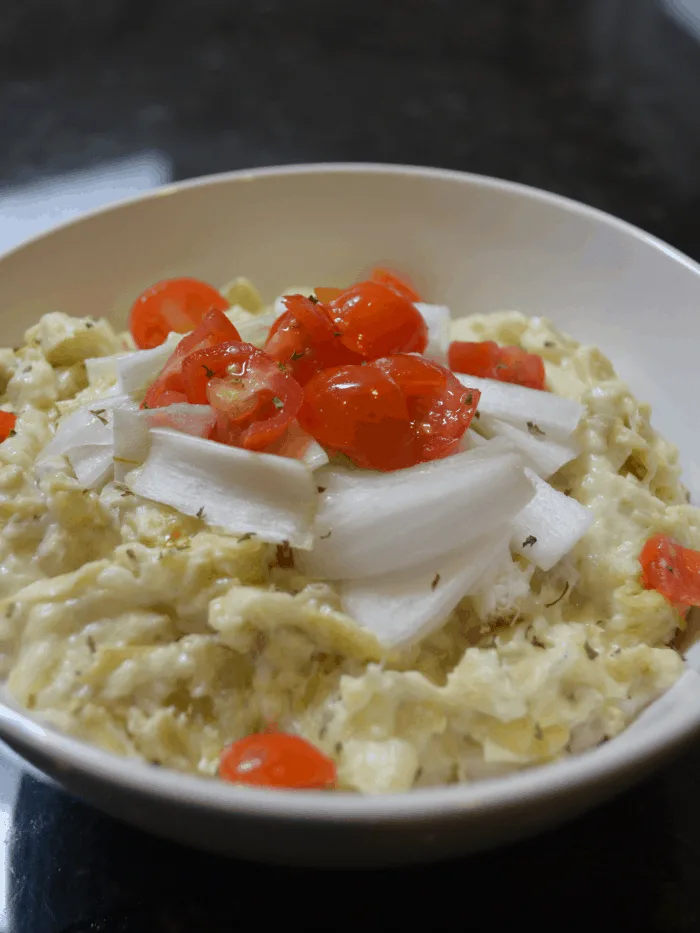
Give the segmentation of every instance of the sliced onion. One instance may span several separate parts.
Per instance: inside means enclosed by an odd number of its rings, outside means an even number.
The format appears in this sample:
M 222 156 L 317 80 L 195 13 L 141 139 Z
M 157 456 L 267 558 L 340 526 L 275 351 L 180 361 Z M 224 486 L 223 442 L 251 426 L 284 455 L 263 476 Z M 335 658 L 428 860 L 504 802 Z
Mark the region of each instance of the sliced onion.
M 524 474 L 520 458 L 514 454 L 475 450 L 393 473 L 365 475 L 359 472 L 334 476 L 330 469 L 316 474 L 320 489 L 324 487 L 317 522 L 317 536 L 312 554 L 303 556 L 304 569 L 311 576 L 333 580 L 353 579 L 374 576 L 421 565 L 467 545 L 505 522 L 523 508 L 534 494 L 532 484 Z
M 441 364 L 445 364 L 450 340 L 450 311 L 448 307 L 439 305 L 428 304 L 421 302 L 417 302 L 416 307 L 423 317 L 428 328 L 428 344 L 423 354 L 426 358 L 431 359 Z
M 118 356 L 116 360 L 117 377 L 121 392 L 132 395 L 140 392 L 156 380 L 163 368 L 182 338 L 182 334 L 170 333 L 163 344 L 152 349 L 135 351 Z
M 527 429 L 523 430 L 508 422 L 482 413 L 478 421 L 479 428 L 489 438 L 502 438 L 512 443 L 519 451 L 525 464 L 545 479 L 552 475 L 564 465 L 577 457 L 580 452 L 578 445 L 571 440 L 566 442 L 551 440 Z
M 313 542 L 313 524 L 317 498 L 316 488 L 311 471 L 303 463 L 288 458 L 247 451 L 162 428 L 150 430 L 150 449 L 144 465 L 128 474 L 125 481 L 133 492 L 145 498 L 171 506 L 184 514 L 200 517 L 205 522 L 233 533 L 254 534 L 264 541 L 274 543 L 288 542 L 298 548 L 309 548 Z
M 547 438 L 554 440 L 567 440 L 575 430 L 584 412 L 583 406 L 573 400 L 556 395 L 550 392 L 531 389 L 514 384 L 476 377 L 456 372 L 455 375 L 465 387 L 476 388 L 481 392 L 479 412 L 510 422 L 523 430 L 528 430 L 528 422 L 542 430 Z
M 317 443 L 313 437 L 302 430 L 297 422 L 293 422 L 280 443 L 277 444 L 272 452 L 278 455 L 300 460 L 306 464 L 311 470 L 316 470 L 328 464 L 329 458 L 323 447 Z
M 102 485 L 112 477 L 113 467 L 113 459 L 111 446 L 105 445 L 85 445 L 71 448 L 67 454 L 68 459 L 81 486 L 85 488 L 96 488 Z
M 227 312 L 226 315 L 236 328 L 242 340 L 255 346 L 262 347 L 266 341 L 270 328 L 278 316 L 276 309 L 272 309 L 258 314 L 253 314 L 243 311 Z
M 94 446 L 106 446 L 112 444 L 112 431 L 111 420 L 115 409 L 135 409 L 136 405 L 128 395 L 104 397 L 73 413 L 61 421 L 54 436 L 40 453 L 38 460 L 41 461 L 68 453 L 72 449 L 87 445 Z
M 169 428 L 197 437 L 206 437 L 216 422 L 216 414 L 210 406 L 179 403 L 174 405 L 153 409 L 119 410 L 114 412 L 114 445 L 115 475 L 118 480 L 123 480 L 125 474 L 144 461 L 147 457 L 150 445 L 149 429 L 160 427 Z
M 554 567 L 580 540 L 594 521 L 591 511 L 574 499 L 554 489 L 529 469 L 525 471 L 535 488 L 535 495 L 513 520 L 514 532 L 511 541 L 511 549 L 525 557 L 541 569 L 547 571 Z
M 420 640 L 439 628 L 464 596 L 476 588 L 493 563 L 501 555 L 511 533 L 509 525 L 487 534 L 467 547 L 418 567 L 368 579 L 347 581 L 340 585 L 340 594 L 344 611 L 363 627 L 371 631 L 386 648 L 395 648 Z

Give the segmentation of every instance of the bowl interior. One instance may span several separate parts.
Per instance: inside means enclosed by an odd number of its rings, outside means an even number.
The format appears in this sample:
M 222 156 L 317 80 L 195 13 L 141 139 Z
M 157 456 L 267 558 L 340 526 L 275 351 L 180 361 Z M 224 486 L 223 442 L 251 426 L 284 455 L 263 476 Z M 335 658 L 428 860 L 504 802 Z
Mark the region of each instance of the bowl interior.
M 657 240 L 617 220 L 569 201 L 507 183 L 449 172 L 372 166 L 314 166 L 228 175 L 175 187 L 90 215 L 46 235 L 0 259 L 0 324 L 4 345 L 11 345 L 46 310 L 107 316 L 123 324 L 131 302 L 141 290 L 161 278 L 179 274 L 194 275 L 219 285 L 239 274 L 254 280 L 267 300 L 292 285 L 343 285 L 378 261 L 407 271 L 427 300 L 449 304 L 454 315 L 510 309 L 547 317 L 578 339 L 601 347 L 640 398 L 652 402 L 656 427 L 680 447 L 686 480 L 694 492 L 700 492 L 700 434 L 686 430 L 694 416 L 695 349 L 700 343 L 700 270 L 689 260 Z M 0 726 L 27 741 L 46 741 L 52 730 L 25 729 L 26 718 L 5 712 Z M 666 736 L 669 745 L 700 723 L 700 711 L 674 709 L 674 731 Z M 176 775 L 157 776 L 154 786 L 174 790 Z M 102 767 L 108 756 L 90 749 L 90 767 Z M 61 755 L 75 755 L 76 743 L 60 738 Z M 615 752 L 601 748 L 601 761 L 615 768 Z M 206 796 L 217 802 L 218 790 L 207 786 Z M 561 774 L 577 766 L 569 762 Z M 635 749 L 644 747 L 631 737 Z

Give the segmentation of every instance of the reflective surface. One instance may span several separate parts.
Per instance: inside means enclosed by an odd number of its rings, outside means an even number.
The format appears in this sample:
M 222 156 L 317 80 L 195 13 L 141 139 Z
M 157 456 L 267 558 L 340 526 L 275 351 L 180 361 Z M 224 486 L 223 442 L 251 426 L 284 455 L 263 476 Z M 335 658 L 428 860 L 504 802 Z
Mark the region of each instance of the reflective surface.
M 511 178 L 584 200 L 642 226 L 700 260 L 700 175 L 697 170 L 700 141 L 700 44 L 684 21 L 693 0 L 493 0 L 488 4 L 406 0 L 400 5 L 298 0 L 203 1 L 195 13 L 185 3 L 65 0 L 54 4 L 6 0 L 0 32 L 0 249 L 68 215 L 165 180 L 252 165 L 321 160 L 368 160 L 431 164 Z M 544 928 L 573 914 L 582 927 L 675 931 L 700 929 L 700 806 L 696 804 L 700 748 L 633 793 L 557 832 L 507 850 L 458 863 L 400 872 L 326 874 L 275 869 L 215 859 L 144 836 L 100 815 L 32 774 L 7 752 L 0 756 L 0 838 L 5 870 L 0 872 L 0 933 L 202 933 L 290 923 L 311 929 L 502 928 L 536 918 Z

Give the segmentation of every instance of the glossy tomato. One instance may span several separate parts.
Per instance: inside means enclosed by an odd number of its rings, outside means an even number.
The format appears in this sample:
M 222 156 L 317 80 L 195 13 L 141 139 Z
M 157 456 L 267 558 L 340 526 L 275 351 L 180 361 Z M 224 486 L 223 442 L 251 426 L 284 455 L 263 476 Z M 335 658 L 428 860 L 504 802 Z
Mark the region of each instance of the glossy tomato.
M 251 450 L 262 450 L 279 439 L 296 416 L 302 401 L 302 390 L 298 383 L 266 353 L 249 344 L 240 342 L 229 342 L 195 351 L 186 357 L 183 364 L 183 375 L 188 401 L 195 404 L 210 404 L 219 414 L 214 439 Z
M 276 732 L 270 732 L 248 736 L 228 746 L 221 754 L 219 772 L 221 778 L 234 783 L 273 788 L 303 790 L 332 788 L 337 780 L 335 763 L 312 744 L 299 736 Z
M 642 584 L 647 589 L 655 589 L 677 608 L 691 606 L 700 606 L 700 552 L 687 548 L 665 535 L 657 534 L 650 538 L 644 546 L 640 555 L 640 562 L 642 569 Z
M 502 347 L 492 341 L 470 342 L 456 341 L 450 344 L 448 351 L 448 361 L 450 368 L 455 371 L 483 378 L 488 378 L 521 385 L 525 387 L 542 390 L 546 390 L 546 381 L 544 363 L 541 357 L 514 346 Z
M 419 302 L 422 300 L 419 294 L 417 293 L 408 279 L 383 267 L 376 267 L 370 276 L 370 280 L 387 286 L 396 292 L 402 295 L 412 302 Z
M 2 410 L 0 410 L 0 442 L 5 440 L 14 432 L 16 424 L 16 414 Z
M 392 378 L 400 388 L 406 401 L 415 439 L 414 462 L 427 461 L 450 455 L 458 450 L 460 441 L 473 419 L 480 397 L 479 390 L 465 388 L 453 374 L 443 366 L 417 356 L 401 354 L 375 361 L 373 365 L 379 368 Z
M 184 277 L 162 281 L 150 287 L 139 296 L 132 306 L 129 319 L 129 328 L 136 346 L 141 349 L 153 348 L 163 343 L 170 332 L 187 333 L 198 326 L 207 312 L 213 309 L 224 311 L 229 307 L 229 303 L 216 289 L 204 282 L 191 278 Z
M 321 372 L 311 379 L 304 390 L 304 400 L 298 415 L 299 425 L 323 446 L 346 454 L 359 466 L 371 469 L 390 470 L 404 466 L 410 458 L 413 438 L 406 401 L 398 385 L 386 374 L 370 365 L 350 365 Z
M 423 352 L 427 346 L 428 334 L 424 319 L 411 300 L 384 284 L 368 281 L 353 286 L 331 301 L 329 307 L 335 330 L 346 347 L 366 359 L 374 359 L 400 352 Z
M 406 467 L 454 453 L 472 418 L 479 400 L 479 391 L 464 388 L 449 370 L 418 356 L 397 355 L 362 365 L 347 366 L 319 373 L 307 384 L 298 418 L 300 426 L 325 447 L 345 454 L 359 466 L 384 471 Z
M 361 358 L 346 348 L 335 331 L 327 308 L 321 303 L 301 295 L 291 295 L 284 298 L 286 310 L 272 325 L 265 344 L 265 352 L 285 366 L 288 372 L 303 386 L 314 374 L 322 369 L 354 362 L 359 362 Z
M 158 378 L 147 391 L 142 407 L 147 408 L 163 407 L 178 402 L 186 401 L 185 386 L 182 379 L 182 369 L 183 361 L 189 353 L 225 342 L 240 341 L 240 336 L 237 330 L 222 311 L 214 310 L 206 313 L 197 328 L 190 334 L 183 337 L 166 363 Z

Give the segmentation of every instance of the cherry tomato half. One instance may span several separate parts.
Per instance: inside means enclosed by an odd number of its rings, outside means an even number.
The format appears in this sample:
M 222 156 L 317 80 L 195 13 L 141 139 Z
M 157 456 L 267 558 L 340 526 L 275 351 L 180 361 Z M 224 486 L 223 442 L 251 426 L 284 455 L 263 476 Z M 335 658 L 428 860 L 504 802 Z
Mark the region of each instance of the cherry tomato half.
M 0 410 L 0 443 L 7 439 L 15 429 L 16 421 L 17 419 L 15 413 Z
M 700 605 L 700 552 L 683 546 L 666 535 L 656 534 L 645 543 L 639 558 L 642 569 L 642 583 L 645 589 L 655 589 L 677 608 Z
M 337 780 L 335 763 L 312 744 L 299 736 L 276 732 L 269 732 L 248 736 L 228 746 L 220 755 L 219 774 L 222 779 L 234 783 L 273 788 L 303 790 L 332 788 Z
M 341 295 L 330 302 L 329 307 L 335 329 L 346 347 L 366 359 L 374 359 L 400 352 L 424 352 L 428 339 L 427 327 L 421 314 L 410 300 L 386 285 L 375 282 L 362 282 L 344 291 Z
M 359 362 L 361 358 L 346 348 L 341 342 L 325 306 L 302 295 L 290 295 L 283 298 L 287 309 L 272 325 L 265 344 L 265 352 L 285 366 L 287 370 L 302 386 L 319 370 L 352 362 Z
M 383 267 L 377 267 L 373 271 L 370 277 L 371 281 L 385 285 L 413 302 L 419 302 L 422 300 L 419 294 L 417 293 L 408 279 Z
M 471 342 L 455 341 L 450 344 L 448 351 L 448 362 L 451 370 L 483 378 L 488 378 L 516 384 L 535 389 L 546 390 L 546 384 L 544 363 L 541 357 L 514 346 L 502 347 L 492 341 Z
M 398 385 L 382 371 L 369 365 L 351 365 L 319 372 L 307 385 L 304 392 L 304 401 L 298 413 L 299 425 L 323 446 L 345 453 L 359 466 L 371 469 L 387 470 L 398 469 L 410 461 L 413 438 L 406 402 Z
M 229 307 L 229 303 L 216 289 L 204 282 L 192 278 L 182 277 L 159 282 L 146 290 L 136 299 L 130 311 L 129 328 L 136 346 L 141 349 L 150 349 L 163 343 L 170 332 L 187 333 L 198 326 L 207 312 L 213 309 L 224 311 Z
M 410 355 L 397 355 L 359 366 L 352 365 L 318 373 L 305 387 L 303 404 L 298 415 L 299 425 L 322 445 L 345 454 L 361 467 L 386 471 L 406 467 L 454 453 L 472 418 L 479 400 L 479 391 L 464 388 L 449 371 L 435 363 Z
M 197 328 L 181 340 L 166 363 L 159 377 L 148 390 L 142 404 L 143 408 L 161 407 L 179 402 L 187 401 L 182 374 L 183 361 L 189 353 L 224 342 L 240 341 L 240 336 L 236 328 L 221 310 L 213 310 L 206 313 Z
M 447 456 L 458 451 L 460 441 L 472 421 L 480 399 L 480 391 L 473 389 L 465 388 L 453 374 L 443 366 L 417 356 L 400 354 L 376 361 L 372 364 L 388 374 L 399 386 L 405 398 L 415 439 L 414 462 L 422 462 Z
M 280 438 L 297 414 L 303 398 L 301 387 L 280 365 L 263 351 L 249 344 L 240 342 L 228 342 L 195 351 L 186 357 L 183 364 L 183 377 L 189 402 L 196 404 L 210 404 L 219 415 L 213 439 L 252 450 L 262 450 Z

